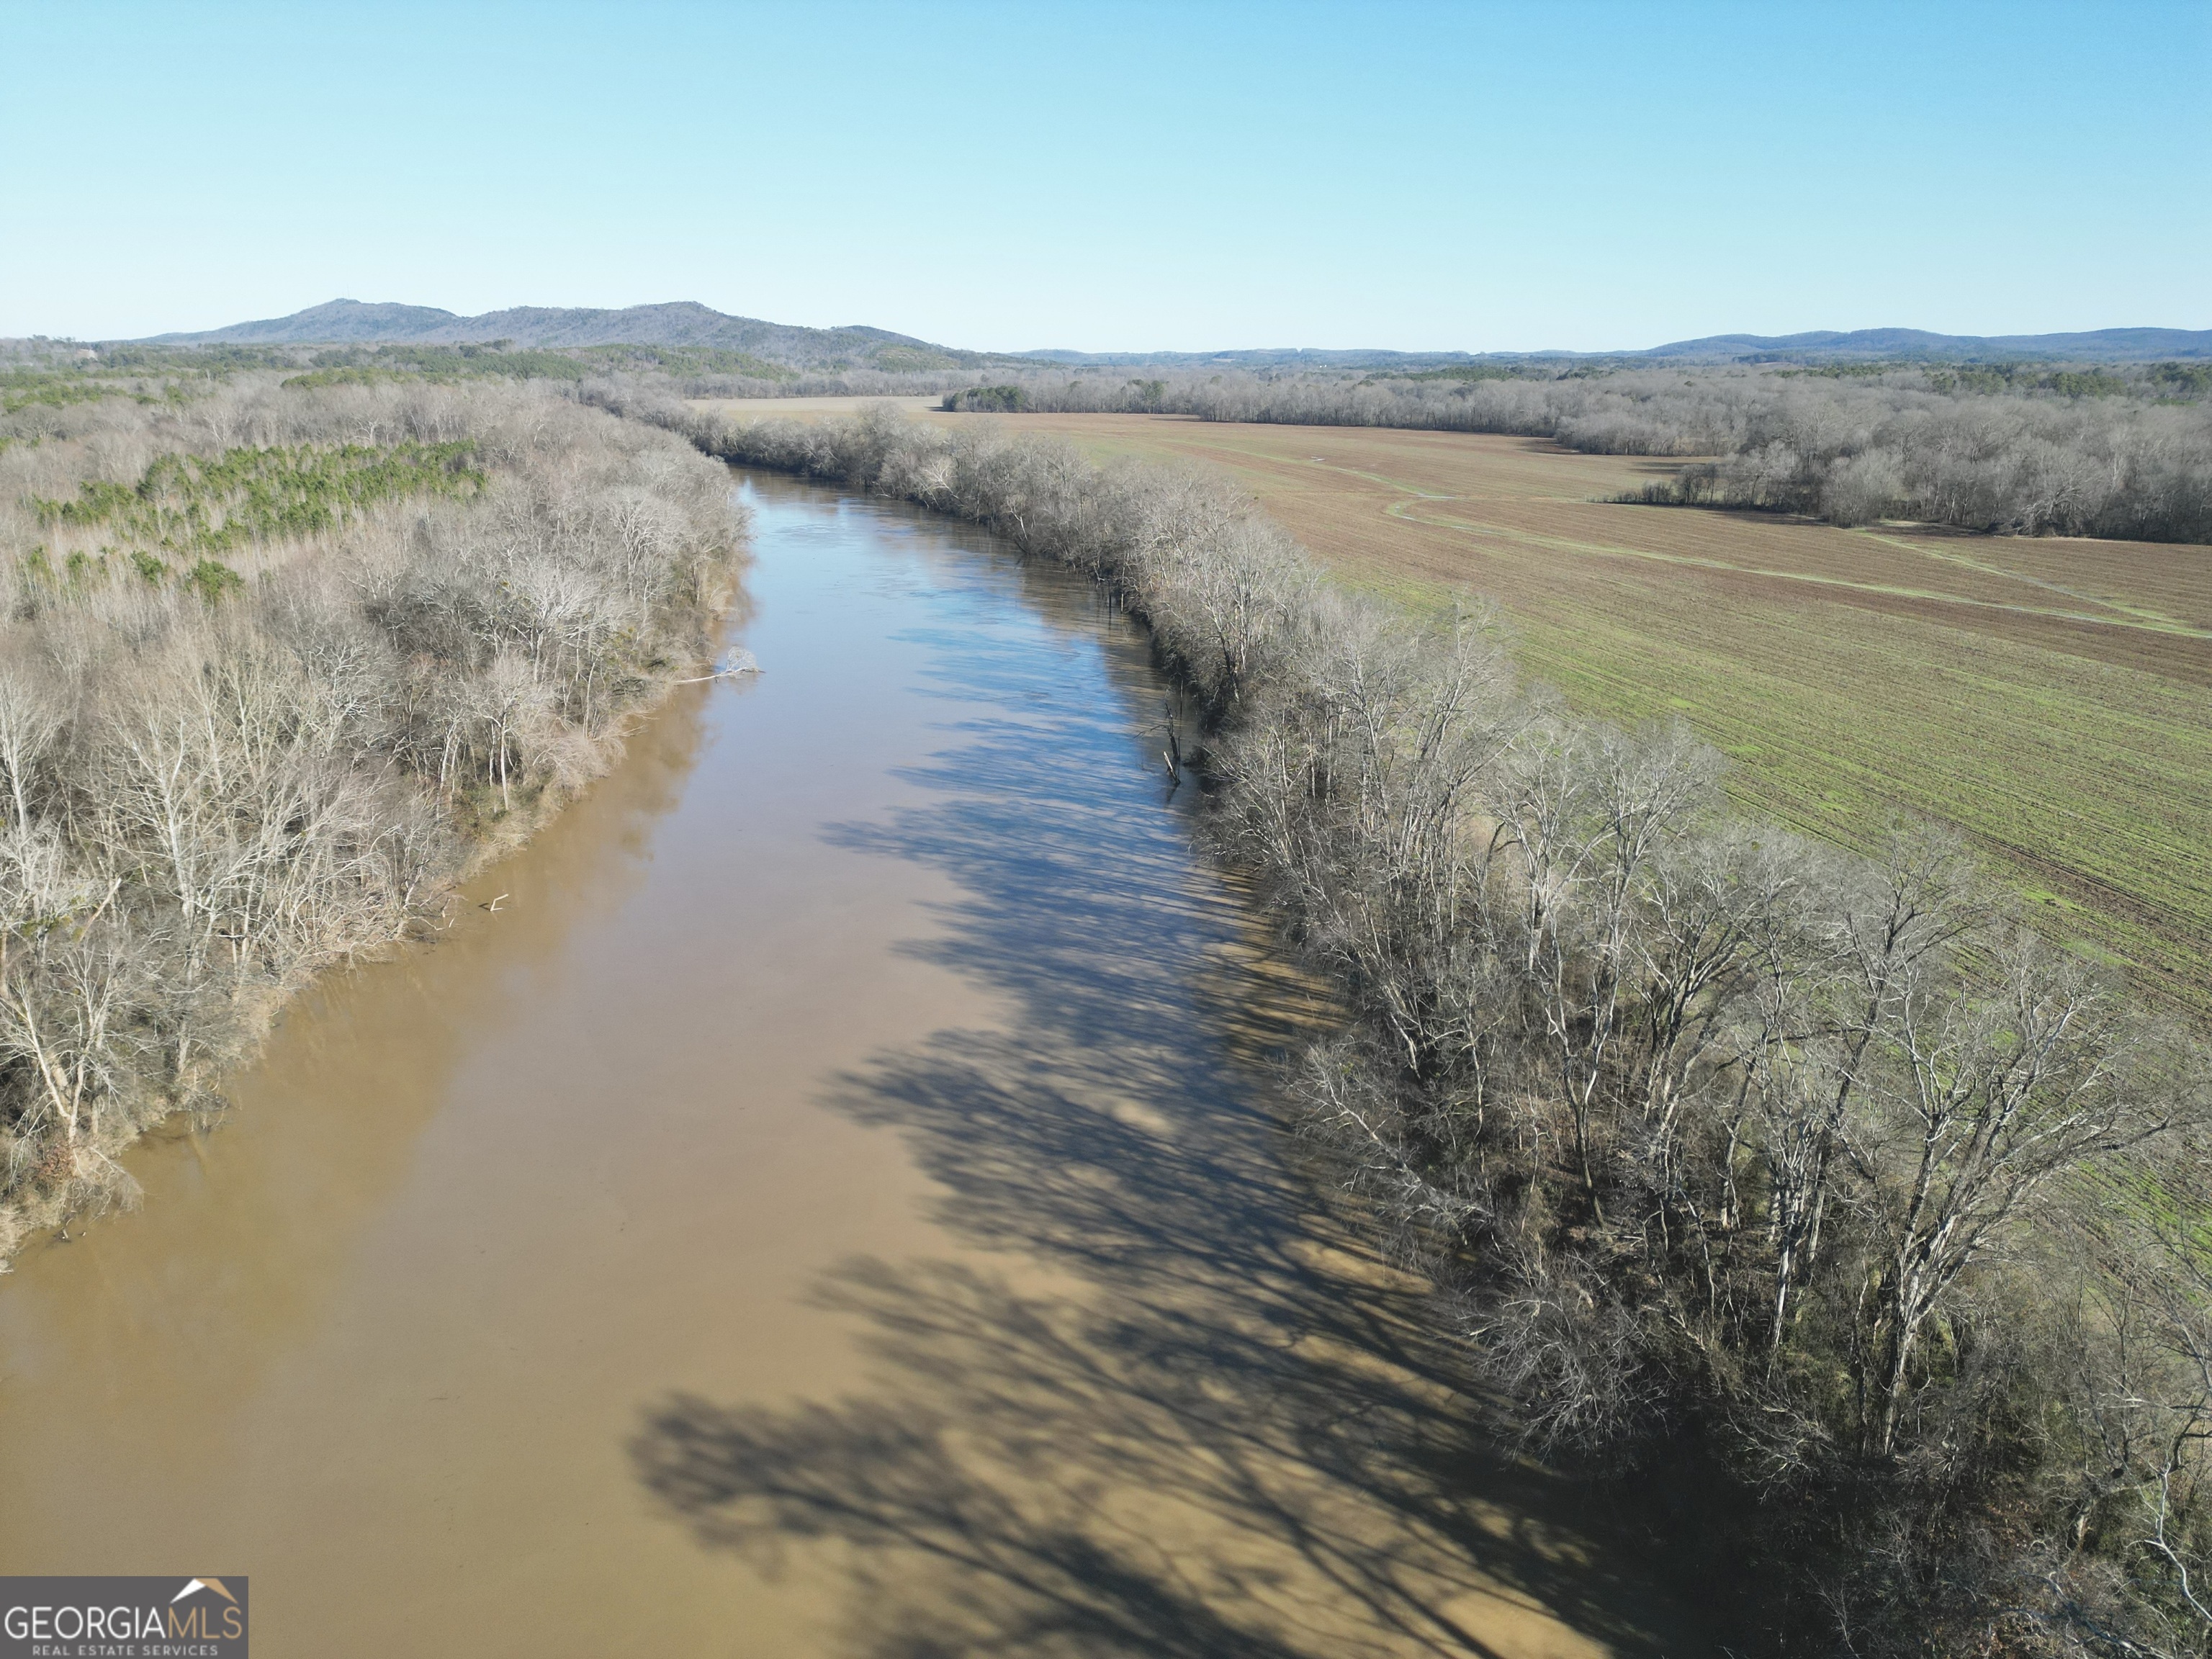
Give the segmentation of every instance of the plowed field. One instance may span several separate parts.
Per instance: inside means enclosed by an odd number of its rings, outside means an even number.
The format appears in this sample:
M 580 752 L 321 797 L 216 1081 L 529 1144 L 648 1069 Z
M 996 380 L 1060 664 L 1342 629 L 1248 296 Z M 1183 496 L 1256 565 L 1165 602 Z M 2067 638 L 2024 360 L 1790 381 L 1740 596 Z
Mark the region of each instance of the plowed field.
M 1565 453 L 1535 440 L 1373 429 L 1212 424 L 1170 416 L 931 416 L 1056 433 L 1093 453 L 1200 461 L 1231 473 L 1346 580 L 1422 608 L 1443 608 L 1469 591 L 1493 599 L 1517 636 L 1520 661 L 1581 710 L 1621 722 L 1680 717 L 1733 757 L 1732 792 L 1755 813 L 1845 845 L 1865 846 L 1897 808 L 1960 824 L 2021 892 L 2041 927 L 2116 963 L 2166 1001 L 2212 1017 L 2212 550 L 2202 546 L 1969 536 L 1911 526 L 1848 531 L 1765 515 L 1613 505 L 1601 499 L 1664 474 L 1668 463 Z

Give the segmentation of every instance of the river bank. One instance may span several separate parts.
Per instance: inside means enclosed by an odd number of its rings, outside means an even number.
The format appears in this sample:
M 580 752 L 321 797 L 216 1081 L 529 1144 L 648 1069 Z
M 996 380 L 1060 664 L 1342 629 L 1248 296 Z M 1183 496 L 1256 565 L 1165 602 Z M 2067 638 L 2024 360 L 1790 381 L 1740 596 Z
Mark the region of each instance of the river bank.
M 102 1571 L 216 1556 L 251 1572 L 268 1640 L 331 1654 L 682 1650 L 769 1656 L 1009 1646 L 1027 1652 L 1322 1654 L 1683 1652 L 1681 1617 L 1568 1486 L 1502 1461 L 1421 1336 L 1422 1288 L 1382 1273 L 1316 1209 L 1256 1064 L 1308 1013 L 1190 836 L 1157 764 L 1160 696 L 1143 639 L 1080 578 L 1011 560 L 994 539 L 904 508 L 758 478 L 751 680 L 686 689 L 638 732 L 625 763 L 471 894 L 465 919 L 438 949 L 332 979 L 285 1019 L 222 1133 L 148 1144 L 133 1155 L 148 1207 L 27 1257 L 0 1299 L 4 1479 L 0 1558 L 13 1571 Z

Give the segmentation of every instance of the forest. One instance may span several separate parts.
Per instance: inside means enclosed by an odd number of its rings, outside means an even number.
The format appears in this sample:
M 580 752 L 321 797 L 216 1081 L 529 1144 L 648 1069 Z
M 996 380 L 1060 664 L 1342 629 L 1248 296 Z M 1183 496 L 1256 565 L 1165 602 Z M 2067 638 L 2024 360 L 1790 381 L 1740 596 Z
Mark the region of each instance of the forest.
M 673 436 L 581 406 L 544 383 L 296 385 L 251 354 L 162 380 L 167 358 L 70 374 L 20 370 L 0 433 L 0 1264 L 29 1230 L 136 1200 L 118 1155 L 135 1135 L 170 1112 L 217 1113 L 222 1072 L 251 1052 L 282 1000 L 317 971 L 435 928 L 449 917 L 448 889 L 473 860 L 514 841 L 619 754 L 626 724 L 706 660 L 743 558 L 744 525 L 720 468 Z M 89 385 L 96 397 L 27 395 Z
M 96 348 L 35 337 L 0 341 L 0 415 L 31 414 L 9 429 L 34 434 L 41 428 L 35 411 L 122 396 L 145 401 L 189 396 L 241 374 L 275 370 L 298 388 L 349 384 L 455 384 L 472 380 L 538 380 L 573 383 L 601 379 L 647 383 L 690 397 L 743 398 L 938 394 L 973 385 L 987 374 L 899 344 L 878 346 L 860 358 L 788 361 L 726 347 L 640 343 L 544 347 L 501 339 L 445 343 L 105 343 Z
M 1899 517 L 1978 531 L 2190 542 L 2212 540 L 2212 368 L 2179 363 L 2114 366 L 1866 364 L 1842 369 L 1737 365 L 1658 368 L 1619 364 L 1483 366 L 1402 376 L 1182 374 L 1137 380 L 1106 374 L 1033 377 L 947 393 L 947 410 L 1182 413 L 1206 420 L 1403 428 L 1534 435 L 1583 452 L 1688 458 L 1680 477 L 1638 496 L 1655 504 L 1729 506 L 1808 514 L 1848 526 Z
M 2203 1201 L 2212 1065 L 2201 1038 L 2154 1017 L 2091 963 L 2041 943 L 1950 837 L 1900 821 L 1873 860 L 1819 847 L 1732 814 L 1718 792 L 1721 758 L 1674 726 L 1623 731 L 1576 719 L 1524 682 L 1481 612 L 1428 623 L 1325 581 L 1307 554 L 1219 481 L 1132 463 L 1101 471 L 1060 445 L 904 423 L 887 408 L 846 422 L 732 423 L 671 401 L 623 404 L 725 459 L 838 481 L 970 520 L 1094 577 L 1150 626 L 1158 654 L 1207 714 L 1184 756 L 1206 782 L 1210 838 L 1259 883 L 1285 935 L 1337 988 L 1346 1026 L 1299 1056 L 1289 1082 L 1306 1133 L 1395 1254 L 1435 1284 L 1434 1323 L 1478 1382 L 1512 1401 L 1529 1446 L 1554 1460 L 1694 1492 L 1772 1652 L 2182 1655 L 2211 1652 L 2212 1240 Z

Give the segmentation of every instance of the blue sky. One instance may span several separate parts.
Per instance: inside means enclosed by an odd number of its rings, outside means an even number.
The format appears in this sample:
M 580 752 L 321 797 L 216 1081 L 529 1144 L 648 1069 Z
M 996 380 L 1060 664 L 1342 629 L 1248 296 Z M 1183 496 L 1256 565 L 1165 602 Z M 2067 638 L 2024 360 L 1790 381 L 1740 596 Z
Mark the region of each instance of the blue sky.
M 2173 5 L 1715 4 L 1034 4 L 126 6 L 0 3 L 0 333 L 114 337 L 278 314 L 339 295 L 481 311 L 517 303 L 614 306 L 676 299 L 805 325 L 864 322 L 973 348 L 1192 349 L 1282 345 L 1481 349 L 1626 348 L 1706 333 L 1900 325 L 1983 334 L 2140 325 L 2212 327 L 2212 0 Z

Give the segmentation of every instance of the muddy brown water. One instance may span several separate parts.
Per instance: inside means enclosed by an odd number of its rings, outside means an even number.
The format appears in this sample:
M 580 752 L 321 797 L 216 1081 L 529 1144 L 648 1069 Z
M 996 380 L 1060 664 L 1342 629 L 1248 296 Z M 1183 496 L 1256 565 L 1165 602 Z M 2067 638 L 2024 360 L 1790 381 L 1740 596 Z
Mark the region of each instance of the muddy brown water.
M 1190 842 L 1188 800 L 1170 798 L 1158 760 L 1163 693 L 1135 634 L 1076 578 L 1023 564 L 981 535 L 894 507 L 760 477 L 750 645 L 768 672 L 679 694 L 614 773 L 527 849 L 489 872 L 441 944 L 331 979 L 289 1012 L 218 1129 L 146 1143 L 131 1159 L 146 1205 L 31 1249 L 0 1286 L 0 1572 L 248 1573 L 262 1655 L 810 1655 L 1552 1656 L 1690 1650 L 1679 1613 L 1574 1490 L 1496 1457 L 1420 1331 L 1419 1288 L 1378 1269 L 1316 1206 L 1270 1106 L 1264 1059 L 1311 1010 Z

